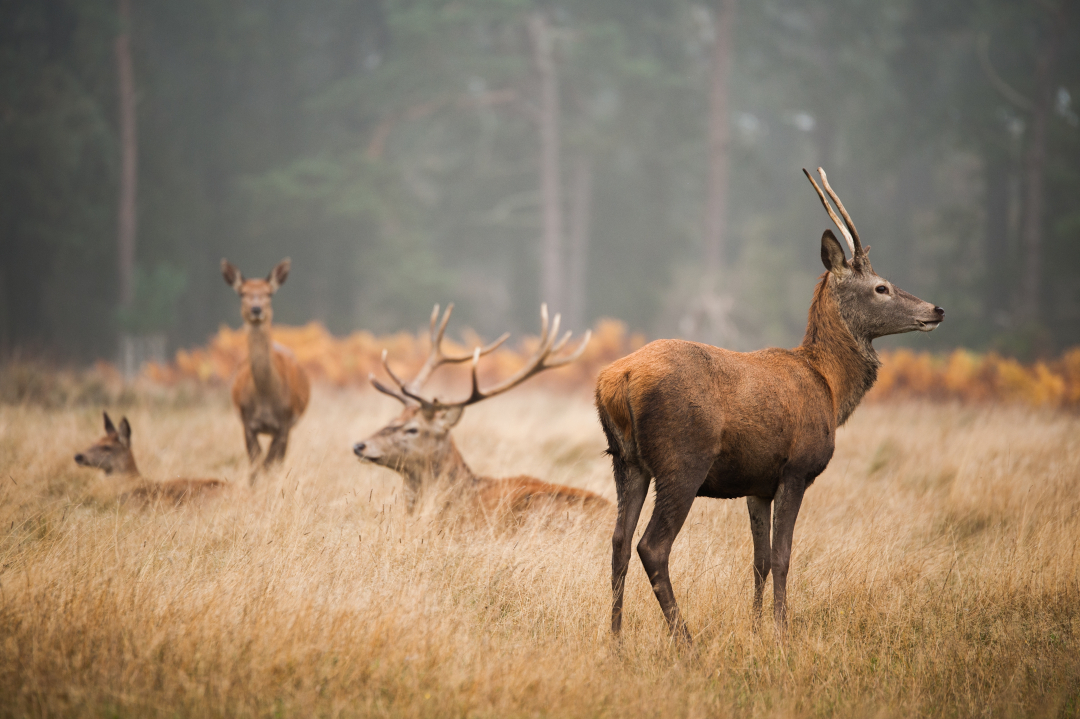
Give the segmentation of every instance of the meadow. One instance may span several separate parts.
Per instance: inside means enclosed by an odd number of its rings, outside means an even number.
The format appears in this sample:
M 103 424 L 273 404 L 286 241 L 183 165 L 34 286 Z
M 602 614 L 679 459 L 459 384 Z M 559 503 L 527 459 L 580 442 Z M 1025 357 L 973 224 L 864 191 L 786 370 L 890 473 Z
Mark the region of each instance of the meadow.
M 796 529 L 788 596 L 792 622 L 787 642 L 779 642 L 768 619 L 756 630 L 750 613 L 752 547 L 744 501 L 698 500 L 674 548 L 672 581 L 696 641 L 691 651 L 669 643 L 662 616 L 636 555 L 631 561 L 622 641 L 609 636 L 611 515 L 483 526 L 439 515 L 433 502 L 405 516 L 397 474 L 356 461 L 349 448 L 397 414 L 398 404 L 374 392 L 320 384 L 294 433 L 284 467 L 248 488 L 241 430 L 224 388 L 130 392 L 103 407 L 92 400 L 0 405 L 0 716 L 182 716 L 471 717 L 561 716 L 752 717 L 1052 717 L 1080 715 L 1080 418 L 1074 413 L 1025 405 L 891 400 L 865 404 L 838 434 L 836 456 L 807 494 Z M 615 497 L 600 430 L 586 392 L 523 389 L 469 409 L 454 435 L 473 469 L 495 477 L 526 473 Z M 76 466 L 71 457 L 101 435 L 101 410 L 131 419 L 135 456 L 148 477 L 215 476 L 231 482 L 223 496 L 181 506 L 118 504 L 116 487 L 97 472 Z

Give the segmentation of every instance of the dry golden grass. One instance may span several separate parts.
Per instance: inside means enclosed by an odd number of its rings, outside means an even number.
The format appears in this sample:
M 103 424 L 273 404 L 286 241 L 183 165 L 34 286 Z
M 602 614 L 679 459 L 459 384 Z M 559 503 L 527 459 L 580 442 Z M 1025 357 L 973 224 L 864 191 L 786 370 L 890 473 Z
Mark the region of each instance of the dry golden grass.
M 661 614 L 636 557 L 631 561 L 623 641 L 615 645 L 608 634 L 610 516 L 593 527 L 580 518 L 518 530 L 470 529 L 434 519 L 430 507 L 417 518 L 402 517 L 397 475 L 355 462 L 349 447 L 398 412 L 394 401 L 374 394 L 322 388 L 293 435 L 285 469 L 248 490 L 241 429 L 224 395 L 186 404 L 144 400 L 109 411 L 132 419 L 135 453 L 146 476 L 220 476 L 234 483 L 222 498 L 177 508 L 117 506 L 106 479 L 75 465 L 71 456 L 101 434 L 99 408 L 0 407 L 0 714 L 16 716 L 961 716 L 1060 716 L 1080 713 L 1080 617 L 1077 546 L 1080 541 L 1080 417 L 1031 409 L 881 403 L 862 407 L 839 435 L 836 458 L 807 494 L 796 531 L 789 600 L 794 619 L 787 644 L 777 643 L 768 620 L 757 634 L 750 623 L 751 544 L 744 502 L 699 499 L 674 549 L 672 573 L 677 595 L 696 638 L 695 652 L 669 646 Z M 615 497 L 599 429 L 587 398 L 522 392 L 471 408 L 456 433 L 463 453 L 478 471 L 498 476 L 525 472 Z

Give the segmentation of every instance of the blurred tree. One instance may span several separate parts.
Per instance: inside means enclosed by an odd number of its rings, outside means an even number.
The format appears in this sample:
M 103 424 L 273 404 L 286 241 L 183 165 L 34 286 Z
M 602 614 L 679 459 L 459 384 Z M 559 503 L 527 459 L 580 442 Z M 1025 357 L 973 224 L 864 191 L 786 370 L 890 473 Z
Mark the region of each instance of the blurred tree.
M 873 250 L 876 264 L 900 285 L 948 308 L 950 322 L 933 336 L 890 340 L 942 347 L 959 343 L 1029 354 L 1080 342 L 1080 136 L 1075 99 L 1080 91 L 1080 19 L 1075 3 L 998 0 L 824 0 L 811 6 L 792 0 L 742 4 L 730 44 L 726 111 L 710 111 L 718 5 L 679 0 L 310 0 L 205 0 L 132 2 L 130 23 L 121 23 L 117 0 L 11 0 L 0 7 L 0 339 L 4 350 L 32 345 L 73 356 L 110 356 L 119 331 L 143 322 L 122 313 L 117 250 L 121 131 L 113 40 L 128 26 L 138 82 L 135 107 L 139 130 L 137 282 L 162 284 L 156 305 L 178 292 L 174 312 L 153 312 L 175 345 L 202 342 L 220 321 L 235 323 L 235 301 L 219 278 L 218 263 L 223 255 L 258 275 L 289 254 L 295 269 L 274 308 L 283 324 L 319 319 L 335 330 L 416 328 L 434 301 L 455 300 L 461 316 L 482 333 L 532 329 L 541 285 L 544 198 L 540 188 L 542 148 L 536 118 L 543 104 L 528 20 L 541 12 L 554 39 L 559 165 L 550 199 L 564 219 L 558 273 L 566 315 L 575 325 L 612 315 L 657 335 L 677 335 L 688 299 L 697 293 L 707 248 L 727 271 L 716 291 L 724 296 L 736 349 L 797 342 L 804 328 L 807 299 L 819 270 L 817 242 L 826 221 L 798 168 L 823 164 Z M 722 243 L 710 238 L 710 119 L 727 123 L 728 189 Z

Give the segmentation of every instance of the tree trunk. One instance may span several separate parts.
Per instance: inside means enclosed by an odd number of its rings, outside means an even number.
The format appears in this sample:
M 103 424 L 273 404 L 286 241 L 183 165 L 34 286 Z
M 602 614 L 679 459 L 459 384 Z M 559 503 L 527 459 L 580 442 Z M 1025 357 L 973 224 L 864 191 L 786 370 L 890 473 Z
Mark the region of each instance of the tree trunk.
M 118 241 L 120 304 L 128 308 L 134 300 L 133 280 L 135 256 L 136 221 L 137 154 L 135 94 L 130 43 L 131 13 L 129 0 L 119 0 L 119 12 L 120 32 L 115 41 L 115 52 L 118 72 L 121 161 L 118 218 Z
M 1053 77 L 1061 34 L 1060 18 L 1054 17 L 1051 21 L 1049 38 L 1044 43 L 1040 43 L 1035 66 L 1035 91 L 1031 111 L 1031 133 L 1023 165 L 1024 202 L 1021 241 L 1023 264 L 1017 312 L 1017 318 L 1021 324 L 1036 325 L 1041 319 L 1040 299 L 1042 256 L 1042 232 L 1044 197 L 1044 178 L 1046 159 L 1047 127 L 1054 100 L 1054 86 Z
M 566 307 L 567 327 L 581 329 L 586 321 L 586 272 L 590 239 L 593 192 L 593 162 L 591 157 L 583 153 L 574 160 L 570 204 Z
M 552 36 L 546 16 L 542 13 L 534 13 L 529 20 L 529 31 L 534 53 L 534 64 L 540 80 L 540 106 L 538 116 L 540 140 L 540 180 L 542 200 L 543 231 L 541 249 L 541 301 L 547 302 L 553 310 L 559 310 L 563 301 L 561 276 L 563 268 L 562 245 L 563 224 L 561 198 L 559 150 L 559 121 L 560 115 L 557 74 L 554 59 Z
M 728 93 L 730 71 L 733 55 L 732 36 L 737 0 L 719 0 L 717 13 L 714 25 L 715 30 L 710 97 L 708 153 L 709 167 L 704 234 L 704 250 L 706 270 L 711 276 L 715 276 L 723 270 L 725 262 L 725 233 L 728 220 L 727 215 L 728 175 L 730 140 Z

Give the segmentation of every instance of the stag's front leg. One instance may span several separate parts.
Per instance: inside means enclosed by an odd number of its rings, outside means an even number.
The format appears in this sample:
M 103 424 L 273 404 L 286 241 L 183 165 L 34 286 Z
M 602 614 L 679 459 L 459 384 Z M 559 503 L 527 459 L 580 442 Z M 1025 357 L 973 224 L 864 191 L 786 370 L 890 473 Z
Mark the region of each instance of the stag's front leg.
M 783 477 L 774 499 L 775 507 L 773 519 L 771 568 L 773 573 L 774 597 L 774 618 L 779 632 L 783 633 L 786 629 L 786 586 L 793 536 L 793 531 L 805 489 L 805 480 L 801 477 Z
M 764 499 L 758 497 L 748 496 L 747 502 L 754 548 L 754 584 L 753 621 L 755 628 L 759 625 L 762 612 L 763 596 L 766 580 L 770 572 L 771 565 L 770 560 L 771 550 L 770 531 L 772 500 Z

